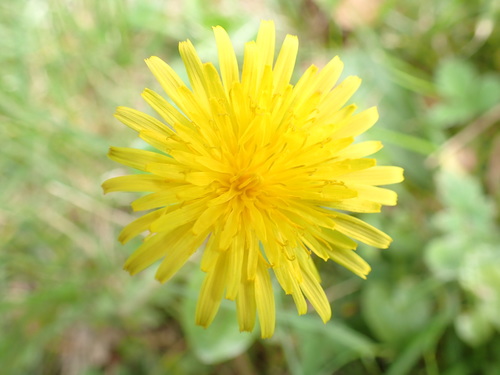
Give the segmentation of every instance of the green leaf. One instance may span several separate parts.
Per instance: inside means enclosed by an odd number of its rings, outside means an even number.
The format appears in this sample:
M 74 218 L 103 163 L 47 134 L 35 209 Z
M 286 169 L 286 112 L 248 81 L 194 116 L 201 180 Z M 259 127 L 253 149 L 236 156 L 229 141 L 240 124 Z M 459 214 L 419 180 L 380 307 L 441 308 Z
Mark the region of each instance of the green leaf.
M 452 319 L 458 307 L 457 299 L 450 295 L 444 295 L 443 301 L 445 306 L 426 324 L 425 328 L 414 334 L 408 344 L 401 348 L 400 354 L 393 362 L 385 374 L 388 375 L 402 375 L 411 373 L 412 368 L 418 361 L 424 353 L 433 351 L 439 339 Z
M 484 111 L 488 110 L 500 102 L 500 76 L 497 74 L 487 74 L 483 76 L 479 85 L 479 95 L 480 101 L 478 104 L 479 108 Z
M 451 59 L 443 62 L 438 67 L 436 75 L 436 83 L 438 92 L 446 98 L 453 99 L 468 97 L 475 89 L 477 84 L 476 80 L 477 76 L 473 66 L 469 63 L 463 60 L 455 59 Z
M 435 124 L 442 128 L 447 128 L 452 126 L 456 124 L 464 123 L 468 120 L 475 114 L 476 110 L 472 105 L 470 101 L 462 100 L 457 100 L 447 103 L 447 102 L 438 104 L 431 108 L 429 112 L 430 121 Z
M 278 316 L 279 336 L 283 337 L 283 341 L 296 341 L 297 358 L 288 359 L 293 374 L 331 374 L 346 364 L 356 359 L 374 358 L 377 351 L 375 344 L 367 337 L 351 328 L 338 319 L 334 319 L 324 324 L 317 316 L 311 315 L 300 316 L 284 311 L 279 311 Z
M 406 279 L 394 284 L 392 283 L 372 281 L 366 284 L 362 298 L 362 307 L 363 314 L 369 326 L 378 338 L 392 345 L 396 346 L 409 339 L 420 330 L 426 326 L 430 317 L 431 311 L 431 303 L 429 292 L 432 284 L 426 283 L 418 283 L 412 280 Z
M 456 233 L 460 230 L 470 238 L 472 233 L 480 237 L 489 237 L 495 232 L 494 215 L 494 203 L 484 195 L 480 182 L 472 176 L 449 171 L 441 171 L 437 176 L 437 181 L 438 193 L 442 202 L 446 205 L 449 213 L 443 220 L 462 223 L 463 227 L 459 228 L 452 226 L 442 225 L 443 228 L 449 228 L 450 232 Z
M 491 108 L 500 101 L 500 76 L 492 73 L 481 76 L 479 75 L 472 64 L 464 60 L 454 59 L 443 61 L 439 67 L 436 74 L 436 84 L 439 94 L 442 96 L 443 102 L 437 104 L 429 110 L 429 114 L 430 120 L 437 125 L 444 127 L 451 126 L 459 123 L 463 123 Z
M 434 274 L 434 275 L 443 280 L 457 280 L 464 256 L 464 244 L 461 237 L 452 235 L 448 235 L 432 240 L 425 250 L 425 261 L 428 266 Z
M 476 297 L 476 305 L 481 311 L 483 318 L 489 321 L 500 329 L 500 318 L 498 312 L 500 309 L 500 260 L 498 257 L 498 250 L 496 244 L 490 244 L 484 243 L 476 246 L 465 258 L 460 272 L 460 282 L 463 288 L 469 291 Z
M 455 319 L 455 328 L 458 335 L 462 340 L 472 346 L 478 346 L 487 342 L 494 333 L 494 329 L 488 319 L 481 310 L 477 309 L 460 313 Z

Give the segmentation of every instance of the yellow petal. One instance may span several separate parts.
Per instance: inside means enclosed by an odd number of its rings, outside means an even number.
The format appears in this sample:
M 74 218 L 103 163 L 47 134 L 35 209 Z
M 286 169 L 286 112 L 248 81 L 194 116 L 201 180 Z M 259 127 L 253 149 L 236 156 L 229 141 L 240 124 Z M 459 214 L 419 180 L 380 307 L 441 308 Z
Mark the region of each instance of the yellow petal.
M 248 255 L 246 271 L 246 280 L 250 281 L 254 281 L 256 277 L 257 271 L 258 263 L 261 257 L 262 257 L 258 240 L 252 232 L 250 232 L 246 236 L 247 245 L 248 249 Z
M 321 92 L 315 92 L 305 100 L 297 100 L 294 106 L 294 122 L 302 128 L 303 128 L 315 119 L 314 118 L 317 112 L 317 106 L 321 98 Z
M 134 211 L 139 211 L 162 207 L 170 205 L 178 202 L 179 200 L 176 195 L 176 191 L 174 189 L 170 189 L 148 194 L 132 202 L 131 206 Z
M 329 62 L 317 75 L 317 83 L 315 86 L 315 90 L 322 93 L 326 93 L 330 91 L 337 81 L 341 74 L 343 69 L 343 64 L 339 57 L 337 56 L 332 59 Z
M 165 155 L 154 152 L 130 148 L 120 147 L 111 147 L 108 153 L 108 157 L 113 160 L 124 165 L 126 165 L 139 170 L 146 171 L 148 164 L 155 163 L 167 164 L 171 166 L 177 164 L 175 160 Z
M 337 125 L 333 130 L 331 136 L 335 135 L 336 130 L 341 127 L 345 124 L 349 122 L 357 107 L 355 104 L 351 104 L 346 106 L 338 111 L 337 112 L 329 113 L 325 116 L 320 113 L 317 117 L 316 122 L 318 125 L 322 124 L 324 119 L 326 119 L 327 123 L 332 123 Z M 335 137 L 337 139 L 341 137 Z
M 178 88 L 186 85 L 182 81 L 171 67 L 159 58 L 155 56 L 151 56 L 150 58 L 145 60 L 146 64 L 167 94 L 184 112 L 182 102 L 178 96 Z
M 327 229 L 322 227 L 322 230 L 316 233 L 315 234 L 316 238 L 325 241 L 326 244 L 330 244 L 335 247 L 337 247 L 348 250 L 357 248 L 357 243 L 347 236 L 336 230 Z
M 185 66 L 192 89 L 197 98 L 205 107 L 208 106 L 207 95 L 207 86 L 208 86 L 204 72 L 203 64 L 200 59 L 191 41 L 187 40 L 187 41 L 179 43 L 179 51 Z
M 171 126 L 173 126 L 177 123 L 181 123 L 185 126 L 192 127 L 191 122 L 180 112 L 172 105 L 157 93 L 149 89 L 145 89 L 142 94 L 142 96 L 147 103 Z
M 270 277 L 265 265 L 263 262 L 259 262 L 257 269 L 257 273 L 255 281 L 255 294 L 256 306 L 259 318 L 262 338 L 268 338 L 273 335 L 275 327 L 275 304 L 273 291 Z
M 183 149 L 186 147 L 181 143 L 174 141 L 172 137 L 169 137 L 162 133 L 152 130 L 147 129 L 143 130 L 139 133 L 139 137 L 152 146 L 158 150 L 163 152 L 167 154 L 171 154 L 172 150 L 179 148 Z
M 315 80 L 316 82 L 316 77 L 318 69 L 315 65 L 311 65 L 304 73 L 296 84 L 293 89 L 294 105 L 302 102 L 308 99 L 310 97 L 305 95 L 304 96 L 304 92 L 311 91 L 310 88 L 313 87 Z
M 289 273 L 288 270 L 289 265 L 286 259 L 285 259 L 277 266 L 273 267 L 273 270 L 278 281 L 280 285 L 285 292 L 285 293 L 289 295 L 293 293 L 292 281 Z
M 345 214 L 337 213 L 338 216 L 334 219 L 336 230 L 346 235 L 372 246 L 379 248 L 387 248 L 392 241 L 392 239 L 386 234 L 361 220 Z
M 168 251 L 156 273 L 155 278 L 159 281 L 163 283 L 169 280 L 186 262 L 196 251 L 202 244 L 206 237 L 207 233 L 206 232 L 201 235 L 194 237 L 183 235 L 175 237 L 174 242 L 168 246 Z
M 311 191 L 309 192 L 305 191 L 297 192 L 297 197 L 301 199 L 311 200 L 321 202 L 321 203 L 325 202 L 338 201 L 346 199 L 353 198 L 357 196 L 357 192 L 355 190 L 347 188 L 344 184 L 330 184 L 325 186 L 317 191 Z M 292 195 L 296 195 L 293 192 Z
M 256 41 L 257 53 L 257 79 L 260 79 L 266 65 L 272 67 L 273 65 L 275 50 L 275 27 L 273 21 L 261 21 L 260 27 L 258 33 Z
M 381 211 L 381 204 L 379 203 L 357 198 L 353 198 L 349 199 L 345 199 L 345 200 L 329 202 L 325 203 L 325 206 L 336 209 L 347 211 L 362 213 L 375 213 Z
M 220 245 L 221 250 L 226 250 L 229 246 L 234 237 L 235 237 L 240 229 L 240 211 L 234 208 L 229 214 L 226 219 L 223 231 L 221 232 Z
M 274 67 L 274 94 L 283 92 L 288 85 L 292 76 L 298 51 L 298 38 L 295 36 L 287 35 L 284 41 L 278 56 L 276 63 Z
M 240 331 L 247 331 L 249 332 L 253 330 L 255 324 L 256 312 L 255 289 L 253 281 L 242 281 L 240 286 L 236 300 L 237 308 L 237 313 Z
M 146 114 L 131 108 L 125 107 L 118 107 L 116 110 L 115 117 L 123 123 L 138 132 L 145 130 L 155 131 L 167 137 L 172 135 L 173 131 L 164 124 L 158 120 Z
M 207 274 L 202 285 L 197 305 L 195 320 L 197 325 L 200 325 L 206 328 L 211 324 L 218 310 L 222 299 L 225 286 L 227 269 L 226 258 L 225 256 L 220 256 L 213 270 Z
M 250 215 L 251 224 L 257 235 L 258 240 L 265 241 L 267 237 L 266 236 L 266 227 L 264 219 L 263 213 L 252 204 L 246 207 L 249 217 Z
M 242 276 L 242 272 L 244 257 L 244 253 L 243 249 L 244 243 L 244 239 L 240 236 L 236 236 L 230 248 L 226 252 L 226 256 L 228 257 L 227 264 L 227 270 L 226 293 L 225 298 L 229 300 L 235 300 L 237 296 L 239 289 Z
M 281 93 L 276 94 L 274 98 L 275 102 L 272 107 L 272 123 L 276 124 L 276 129 L 280 129 L 287 128 L 289 125 L 288 119 L 292 117 L 293 113 L 292 109 L 290 107 L 294 97 L 293 94 L 293 85 L 287 84 L 284 89 Z M 274 77 L 276 78 L 276 74 Z
M 357 191 L 358 195 L 358 198 L 368 200 L 379 203 L 384 205 L 393 206 L 397 204 L 397 195 L 394 191 L 387 189 L 368 185 L 356 184 L 348 184 L 352 189 Z
M 273 268 L 276 276 L 281 286 L 287 294 L 291 294 L 297 309 L 299 315 L 307 314 L 308 307 L 299 283 L 303 283 L 303 273 L 300 269 L 300 266 L 295 258 L 292 262 L 284 258 L 284 262 L 280 262 L 280 266 Z
M 380 141 L 366 141 L 351 145 L 339 152 L 339 156 L 343 157 L 347 159 L 353 159 L 362 158 L 373 154 L 380 150 L 383 146 Z
M 293 299 L 297 309 L 297 311 L 299 315 L 303 315 L 307 313 L 308 308 L 307 303 L 304 297 L 302 290 L 301 290 L 299 285 L 297 284 L 296 290 L 292 294 Z
M 212 157 L 209 151 L 206 146 L 206 141 L 202 135 L 198 132 L 194 130 L 179 123 L 175 124 L 175 129 L 178 136 L 184 144 L 185 148 L 191 150 L 194 154 L 201 155 L 205 157 Z
M 205 63 L 203 66 L 205 76 L 210 85 L 208 85 L 207 90 L 209 97 L 217 98 L 219 103 L 224 103 L 223 109 L 230 110 L 233 108 L 227 103 L 226 99 L 230 96 L 226 96 L 225 90 L 221 82 L 220 77 L 216 69 L 213 64 L 209 63 Z
M 335 249 L 328 249 L 328 251 L 330 258 L 339 264 L 348 269 L 357 275 L 366 280 L 366 275 L 370 272 L 371 268 L 366 261 L 365 261 L 358 255 L 352 250 L 349 250 L 337 248 Z
M 241 82 L 242 86 L 242 90 L 244 94 L 253 98 L 255 94 L 258 79 L 257 76 L 257 48 L 256 43 L 253 41 L 245 44 L 244 53 L 244 58 L 242 72 Z
M 185 237 L 185 235 L 190 228 L 185 225 L 178 228 L 170 234 L 166 232 L 153 235 L 147 238 L 143 244 L 128 258 L 123 268 L 130 272 L 131 275 L 134 275 L 153 264 L 155 262 L 166 255 L 170 251 L 173 244 L 181 237 Z
M 121 176 L 109 179 L 102 184 L 102 187 L 105 193 L 120 191 L 129 192 L 156 192 L 166 188 L 169 186 L 165 178 L 159 176 L 139 174 L 140 175 L 133 175 Z
M 180 86 L 177 90 L 177 96 L 180 103 L 179 106 L 188 117 L 195 123 L 201 125 L 208 123 L 211 119 L 209 104 L 205 94 L 195 94 L 185 86 Z
M 218 26 L 213 28 L 217 45 L 219 60 L 219 64 L 223 83 L 225 88 L 228 93 L 232 87 L 233 83 L 239 81 L 239 72 L 237 60 L 231 41 L 226 31 L 222 27 Z
M 351 97 L 356 91 L 359 87 L 361 83 L 361 79 L 357 77 L 353 76 L 349 76 L 336 87 L 328 94 L 327 94 L 322 102 L 318 108 L 319 112 L 328 115 L 328 113 L 333 113 L 337 111 L 345 105 L 345 104 Z
M 334 180 L 340 176 L 356 171 L 365 170 L 372 167 L 376 165 L 375 159 L 361 158 L 363 159 L 351 159 L 336 161 L 329 163 L 325 163 L 319 167 L 317 171 L 314 172 L 313 177 L 315 178 L 329 180 Z M 340 189 L 340 185 L 333 185 L 332 188 Z
M 205 186 L 210 185 L 213 181 L 214 183 L 214 175 L 206 172 L 190 172 L 185 175 L 185 181 L 197 186 Z
M 314 307 L 316 311 L 325 324 L 331 317 L 331 308 L 328 300 L 323 290 L 317 280 L 308 272 L 303 269 L 303 281 L 300 286 L 304 294 Z
M 226 208 L 219 205 L 206 208 L 203 212 L 197 219 L 193 226 L 192 230 L 195 235 L 197 235 L 205 231 L 210 228 L 219 220 L 220 216 L 224 214 Z
M 200 266 L 200 269 L 204 272 L 208 273 L 214 268 L 217 261 L 219 257 L 222 253 L 219 249 L 219 232 L 218 228 L 214 228 L 214 231 L 211 233 L 204 250 L 203 255 Z
M 328 254 L 325 249 L 325 246 L 318 241 L 315 237 L 309 233 L 304 233 L 301 239 L 304 245 L 311 251 L 322 259 L 326 261 L 329 257 Z
M 160 232 L 169 231 L 177 227 L 185 224 L 194 222 L 199 216 L 203 212 L 203 208 L 206 203 L 206 200 L 201 200 L 196 202 L 182 206 L 176 207 L 171 211 L 167 213 L 157 220 L 151 225 L 151 232 Z
M 163 162 L 151 162 L 146 165 L 145 169 L 146 171 L 162 177 L 170 182 L 182 183 L 186 182 L 186 176 L 185 172 L 186 168 L 185 166 L 167 164 Z
M 208 206 L 217 206 L 221 204 L 229 202 L 229 201 L 237 195 L 238 195 L 238 192 L 234 190 L 229 190 L 224 193 L 211 200 L 208 202 Z
M 127 243 L 127 242 L 141 233 L 145 231 L 149 228 L 150 224 L 164 214 L 165 209 L 159 209 L 144 215 L 141 217 L 133 221 L 123 228 L 119 235 L 118 240 L 123 244 Z
M 333 221 L 329 216 L 325 215 L 325 212 L 319 208 L 315 208 L 315 207 L 308 204 L 301 204 L 297 202 L 291 202 L 286 206 L 282 207 L 282 209 L 294 215 L 300 216 L 311 224 L 333 229 L 335 225 Z
M 336 138 L 355 137 L 363 133 L 374 125 L 378 119 L 378 112 L 376 107 L 372 107 L 360 113 L 353 116 L 341 129 L 337 130 L 334 134 Z
M 202 127 L 201 130 L 208 141 L 210 141 L 213 148 L 218 148 L 221 144 L 226 146 L 221 150 L 231 154 L 235 153 L 238 146 L 235 135 L 237 134 L 239 121 L 232 119 L 232 112 L 236 112 L 237 108 L 230 112 L 225 108 L 223 104 L 227 104 L 224 100 L 220 100 L 212 97 L 210 101 L 211 116 L 213 116 L 208 123 L 214 127 Z
M 389 166 L 376 166 L 371 168 L 353 172 L 338 177 L 347 184 L 353 184 L 380 185 L 385 185 L 398 183 L 404 181 L 403 173 L 403 169 L 399 167 Z
M 272 108 L 270 108 L 272 103 L 273 79 L 273 73 L 271 65 L 265 65 L 262 76 L 260 80 L 260 85 L 258 89 L 256 114 L 263 115 L 270 115 Z
M 298 262 L 297 261 L 298 268 L 295 274 L 301 284 L 303 278 L 304 272 L 308 272 L 311 276 L 313 278 L 319 283 L 321 283 L 321 278 L 316 266 L 309 252 L 305 251 L 296 251 Z M 296 275 L 300 275 L 300 277 L 298 276 Z

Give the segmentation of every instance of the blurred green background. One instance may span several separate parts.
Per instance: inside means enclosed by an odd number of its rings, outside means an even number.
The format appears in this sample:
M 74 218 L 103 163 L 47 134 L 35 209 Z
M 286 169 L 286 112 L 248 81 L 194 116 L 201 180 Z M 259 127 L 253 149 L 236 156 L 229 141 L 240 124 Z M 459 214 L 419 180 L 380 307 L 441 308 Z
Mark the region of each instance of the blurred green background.
M 0 1 L 0 249 L 0 374 L 88 374 L 296 374 L 419 374 L 442 375 L 499 374 L 500 364 L 500 238 L 498 211 L 500 191 L 500 2 L 492 0 L 298 0 L 200 0 L 168 1 L 54 0 Z M 191 39 L 205 62 L 216 58 L 211 25 L 226 27 L 241 57 L 243 43 L 255 37 L 260 19 L 275 19 L 279 42 L 288 33 L 298 35 L 301 45 L 296 76 L 312 63 L 321 66 L 337 53 L 347 65 L 344 73 L 362 76 L 364 84 L 353 100 L 362 108 L 378 104 L 381 115 L 380 123 L 363 137 L 382 140 L 386 147 L 378 154 L 379 164 L 400 165 L 406 169 L 406 181 L 395 188 L 400 195 L 399 206 L 363 217 L 395 238 L 391 249 L 382 251 L 364 246 L 359 250 L 374 268 L 366 282 L 333 263 L 321 264 L 322 278 L 335 315 L 325 326 L 314 313 L 299 318 L 289 298 L 278 292 L 277 332 L 271 340 L 260 340 L 257 334 L 239 334 L 232 304 L 224 304 L 216 322 L 207 331 L 194 326 L 194 307 L 201 275 L 195 259 L 165 286 L 155 282 L 151 270 L 132 278 L 120 267 L 139 242 L 122 247 L 115 239 L 122 226 L 135 217 L 128 206 L 134 194 L 102 195 L 100 184 L 109 177 L 130 172 L 105 157 L 109 145 L 142 147 L 135 134 L 112 118 L 115 106 L 123 105 L 150 112 L 139 96 L 144 87 L 160 90 L 142 59 L 158 54 L 185 77 L 176 47 L 179 40 Z

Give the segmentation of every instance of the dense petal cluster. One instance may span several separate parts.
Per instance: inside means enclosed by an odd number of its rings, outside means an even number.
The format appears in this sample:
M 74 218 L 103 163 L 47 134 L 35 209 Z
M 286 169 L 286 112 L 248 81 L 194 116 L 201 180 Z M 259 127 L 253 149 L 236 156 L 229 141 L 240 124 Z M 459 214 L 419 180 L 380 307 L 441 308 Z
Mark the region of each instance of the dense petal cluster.
M 357 240 L 378 248 L 386 248 L 392 240 L 386 234 L 345 212 L 379 212 L 382 205 L 396 205 L 397 195 L 392 191 L 377 186 L 403 181 L 402 168 L 376 165 L 376 160 L 366 157 L 378 151 L 383 145 L 376 141 L 354 143 L 354 138 L 372 126 L 379 118 L 375 107 L 355 114 L 356 105 L 345 105 L 361 83 L 358 77 L 349 77 L 337 84 L 343 65 L 337 56 L 323 68 L 309 67 L 295 85 L 290 84 L 298 49 L 298 39 L 287 34 L 275 62 L 275 29 L 272 21 L 263 21 L 256 39 L 246 44 L 241 72 L 229 37 L 222 27 L 214 27 L 219 56 L 219 73 L 212 63 L 202 63 L 190 41 L 180 42 L 179 49 L 189 77 L 190 89 L 178 76 L 171 67 L 157 57 L 147 58 L 146 63 L 172 102 L 147 88 L 142 96 L 165 122 L 130 108 L 118 107 L 116 116 L 121 122 L 137 131 L 140 137 L 162 153 L 112 146 L 109 156 L 116 161 L 147 173 L 111 178 L 103 184 L 104 192 L 121 191 L 149 192 L 132 203 L 133 210 L 152 210 L 124 228 L 119 239 L 123 243 L 144 232 L 149 232 L 143 243 L 126 262 L 125 269 L 134 275 L 161 259 L 155 278 L 162 282 L 169 280 L 204 243 L 201 268 L 206 274 L 197 305 L 196 323 L 206 327 L 211 323 L 223 298 L 236 301 L 240 330 L 252 331 L 258 313 L 262 337 L 273 335 L 275 320 L 275 307 L 270 270 L 286 293 L 292 295 L 300 315 L 306 313 L 308 300 L 325 322 L 331 317 L 330 304 L 322 288 L 313 258 L 331 259 L 364 278 L 371 269 L 356 253 Z

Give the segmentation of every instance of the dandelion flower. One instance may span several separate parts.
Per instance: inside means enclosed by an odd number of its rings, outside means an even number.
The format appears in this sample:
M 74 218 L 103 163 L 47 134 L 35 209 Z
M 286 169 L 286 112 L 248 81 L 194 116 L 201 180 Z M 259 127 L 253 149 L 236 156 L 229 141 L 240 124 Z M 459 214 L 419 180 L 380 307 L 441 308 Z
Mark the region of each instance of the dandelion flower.
M 364 279 L 371 268 L 355 251 L 358 241 L 379 248 L 387 248 L 392 240 L 388 235 L 346 212 L 365 213 L 379 212 L 382 205 L 396 205 L 397 193 L 378 186 L 397 183 L 403 180 L 402 168 L 376 165 L 375 159 L 365 157 L 378 151 L 383 146 L 377 141 L 354 142 L 354 138 L 371 127 L 379 118 L 375 107 L 356 113 L 356 105 L 345 105 L 360 85 L 361 79 L 352 76 L 337 84 L 343 65 L 337 56 L 323 68 L 309 67 L 295 85 L 290 83 L 298 50 L 298 38 L 291 35 L 286 36 L 275 62 L 275 29 L 273 21 L 262 21 L 255 41 L 246 43 L 241 73 L 228 33 L 219 25 L 213 29 L 218 50 L 220 74 L 212 63 L 202 63 L 190 41 L 180 42 L 179 49 L 189 79 L 190 87 L 183 82 L 170 66 L 157 57 L 147 58 L 146 63 L 171 101 L 148 89 L 141 95 L 165 122 L 131 108 L 119 107 L 114 116 L 160 152 L 114 147 L 108 152 L 111 159 L 147 173 L 115 177 L 104 182 L 103 191 L 149 192 L 132 203 L 133 210 L 152 210 L 125 227 L 118 238 L 123 243 L 144 232 L 148 233 L 143 243 L 126 262 L 124 268 L 134 275 L 161 259 L 156 278 L 161 282 L 167 282 L 198 249 L 202 248 L 201 268 L 206 274 L 197 303 L 196 324 L 206 327 L 212 322 L 223 298 L 236 301 L 240 331 L 252 331 L 258 315 L 262 337 L 272 337 L 275 325 L 275 306 L 271 273 L 286 293 L 292 295 L 299 314 L 307 313 L 307 299 L 325 323 L 331 318 L 330 304 L 321 286 L 314 259 L 333 260 Z

